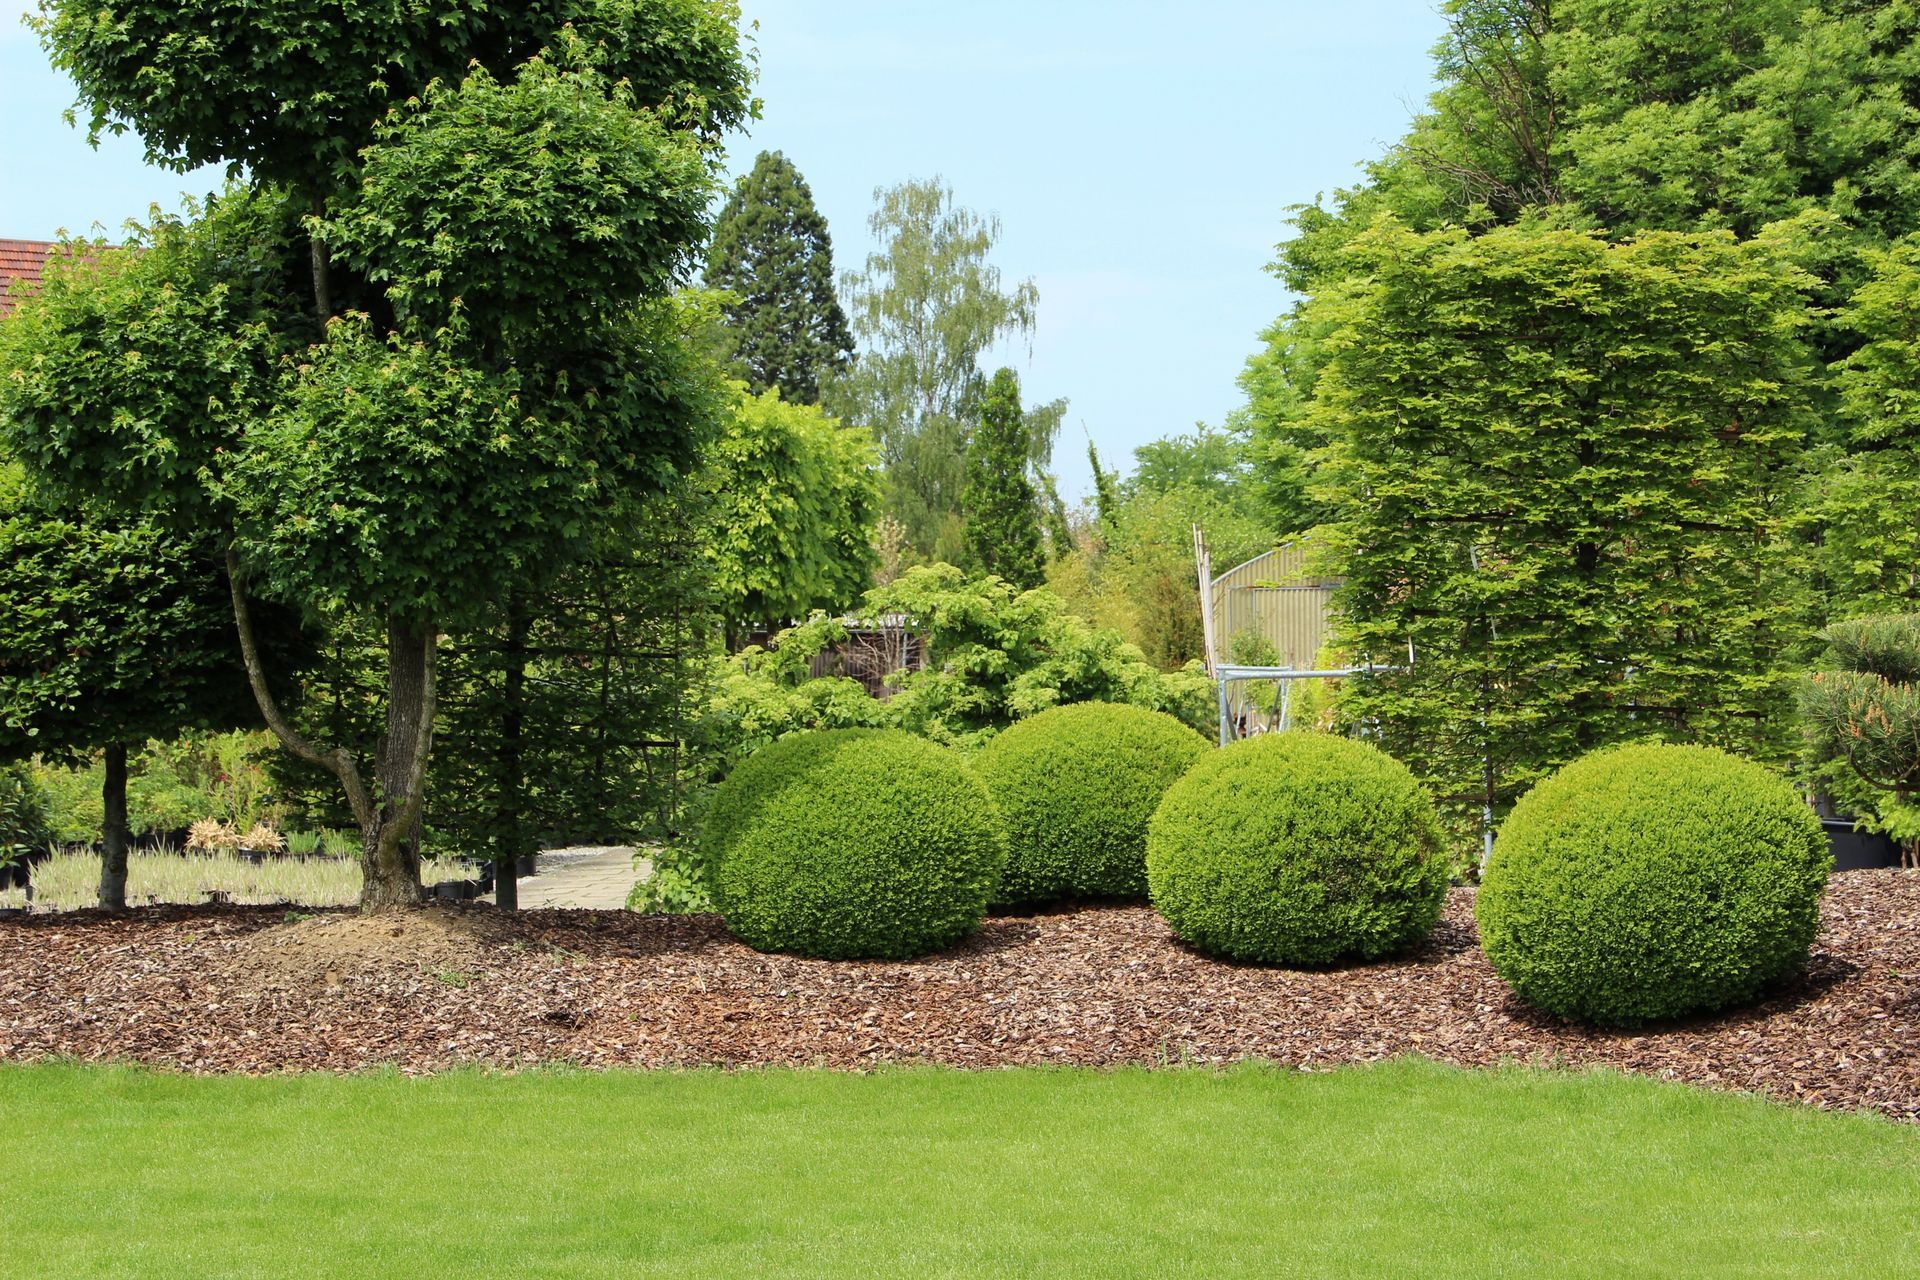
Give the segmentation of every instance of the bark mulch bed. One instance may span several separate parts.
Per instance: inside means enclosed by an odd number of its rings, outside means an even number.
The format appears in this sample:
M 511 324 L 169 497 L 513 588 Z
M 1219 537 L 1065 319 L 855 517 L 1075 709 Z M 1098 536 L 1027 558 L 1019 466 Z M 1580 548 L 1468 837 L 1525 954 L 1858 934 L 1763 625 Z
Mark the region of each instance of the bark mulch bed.
M 1516 1061 L 1614 1068 L 1920 1121 L 1920 874 L 1889 869 L 1836 875 L 1824 906 L 1824 928 L 1804 977 L 1754 1010 L 1627 1033 L 1581 1031 L 1529 1010 L 1494 975 L 1477 945 L 1469 890 L 1455 890 L 1434 938 L 1400 962 L 1318 973 L 1223 964 L 1187 950 L 1150 909 L 1123 906 L 990 920 L 974 938 L 940 956 L 913 963 L 841 963 L 762 955 L 732 941 L 715 917 L 641 917 L 622 912 L 540 911 L 507 917 L 484 907 L 419 911 L 397 920 L 331 913 L 296 919 L 280 908 L 148 908 L 117 918 L 89 912 L 0 920 L 0 1060 L 129 1060 L 193 1072 L 271 1072 L 392 1065 L 411 1072 L 468 1064 L 871 1066 L 886 1061 L 957 1065 L 1214 1063 L 1250 1057 L 1313 1068 L 1415 1053 L 1466 1066 Z

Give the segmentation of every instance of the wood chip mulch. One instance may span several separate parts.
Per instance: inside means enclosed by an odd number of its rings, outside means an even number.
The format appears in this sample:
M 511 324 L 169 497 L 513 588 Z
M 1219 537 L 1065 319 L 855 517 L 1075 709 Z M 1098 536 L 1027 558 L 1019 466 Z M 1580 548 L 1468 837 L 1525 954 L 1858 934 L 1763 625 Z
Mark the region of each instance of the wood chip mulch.
M 1455 890 L 1436 934 L 1418 953 L 1398 962 L 1321 973 L 1220 963 L 1185 948 L 1149 908 L 1115 907 L 989 920 L 976 936 L 940 956 L 912 963 L 828 962 L 759 954 L 732 940 L 716 917 L 644 917 L 616 911 L 536 911 L 508 917 L 481 906 L 366 919 L 342 912 L 291 920 L 283 907 L 148 908 L 117 918 L 89 912 L 0 920 L 0 1060 L 128 1060 L 190 1072 L 255 1073 L 393 1065 L 411 1073 L 461 1065 L 812 1065 L 857 1069 L 891 1061 L 959 1065 L 1216 1063 L 1251 1057 L 1313 1069 L 1414 1053 L 1457 1064 L 1599 1065 L 1836 1108 L 1866 1108 L 1920 1123 L 1920 873 L 1886 870 L 1838 874 L 1825 901 L 1823 931 L 1804 975 L 1756 1009 L 1626 1033 L 1584 1031 L 1531 1011 L 1496 978 L 1477 945 L 1470 890 Z

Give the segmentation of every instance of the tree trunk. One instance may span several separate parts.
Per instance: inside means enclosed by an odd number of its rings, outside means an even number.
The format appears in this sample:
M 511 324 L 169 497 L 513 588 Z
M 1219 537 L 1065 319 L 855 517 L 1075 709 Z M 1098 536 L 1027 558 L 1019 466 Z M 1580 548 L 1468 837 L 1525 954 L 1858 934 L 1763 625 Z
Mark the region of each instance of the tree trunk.
M 105 779 L 102 792 L 104 816 L 102 839 L 102 862 L 99 889 L 100 908 L 117 911 L 125 909 L 130 836 L 127 814 L 128 753 L 125 745 L 114 745 L 105 750 Z
M 509 597 L 500 745 L 499 750 L 498 805 L 494 826 L 495 903 L 499 909 L 511 911 L 518 909 L 517 882 L 517 859 L 523 852 L 525 819 L 524 804 L 525 781 L 522 748 L 529 621 L 523 600 L 517 592 Z
M 413 838 L 423 810 L 426 760 L 435 708 L 435 632 L 395 619 L 389 620 L 389 667 L 387 731 L 379 749 L 376 773 L 379 798 L 371 820 L 363 826 L 363 885 L 360 909 L 366 913 L 416 905 L 422 898 L 418 850 Z
M 318 230 L 310 232 L 310 263 L 316 314 L 324 335 L 333 308 L 329 264 L 329 255 L 325 242 Z M 313 212 L 316 217 L 325 217 L 324 199 L 316 198 Z

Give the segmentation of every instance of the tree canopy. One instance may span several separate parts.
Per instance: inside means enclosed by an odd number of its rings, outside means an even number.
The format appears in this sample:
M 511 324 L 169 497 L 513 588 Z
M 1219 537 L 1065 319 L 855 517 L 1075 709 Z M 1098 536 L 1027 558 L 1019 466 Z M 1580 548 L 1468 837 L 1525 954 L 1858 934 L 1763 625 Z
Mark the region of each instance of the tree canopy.
M 806 618 L 815 608 L 839 613 L 854 606 L 869 584 L 875 560 L 872 538 L 881 500 L 874 444 L 863 429 L 843 426 L 814 406 L 786 403 L 777 389 L 751 396 L 741 387 L 735 412 L 706 452 L 695 482 L 702 495 L 702 546 L 708 563 L 716 608 L 731 622 L 775 629 Z
M 1000 340 L 1030 336 L 1037 318 L 1038 289 L 1030 279 L 1007 288 L 989 256 L 1000 235 L 1000 222 L 957 205 L 949 186 L 937 178 L 878 190 L 869 226 L 881 248 L 869 256 L 862 270 L 843 277 L 854 333 L 863 346 L 852 368 L 829 385 L 827 404 L 841 418 L 868 426 L 879 442 L 888 485 L 888 513 L 900 521 L 911 544 L 922 553 L 959 559 L 961 495 L 966 483 L 965 447 L 986 384 L 979 358 Z M 1043 461 L 1049 454 L 1065 402 L 1036 410 L 1032 440 Z
M 781 152 L 761 152 L 751 170 L 739 180 L 717 219 L 706 263 L 705 284 L 735 297 L 723 310 L 723 354 L 735 374 L 757 393 L 776 387 L 789 403 L 817 404 L 825 381 L 848 365 L 855 345 L 835 288 L 831 237 L 804 178 Z
M 1044 576 L 1045 559 L 1040 531 L 1038 496 L 1028 474 L 1031 452 L 1026 415 L 1022 412 L 1019 379 L 1012 369 L 1002 368 L 994 374 L 984 394 L 978 425 L 974 430 L 965 455 L 968 483 L 962 494 L 968 567 L 976 572 L 995 574 L 1021 590 L 1039 586 Z
M 718 136 L 751 112 L 736 9 L 726 0 L 550 0 L 508 8 L 460 1 L 362 6 L 350 18 L 307 4 L 131 4 L 106 15 L 76 0 L 48 0 L 36 25 L 57 66 L 74 77 L 95 130 L 134 129 L 155 159 L 183 166 L 226 160 L 247 178 L 222 200 L 139 234 L 140 254 L 111 256 L 87 246 L 7 326 L 6 437 L 35 474 L 131 514 L 190 519 L 228 553 L 234 609 L 251 683 L 269 724 L 292 753 L 335 774 L 364 836 L 365 908 L 410 903 L 420 892 L 412 838 L 423 810 L 441 635 L 486 623 L 503 595 L 538 589 L 636 518 L 647 497 L 683 475 L 724 415 L 725 391 L 695 348 L 694 317 L 672 297 L 697 265 L 718 170 Z M 256 593 L 318 617 L 353 610 L 386 635 L 385 723 L 376 742 L 316 743 L 299 734 L 274 703 L 249 618 Z
M 1330 443 L 1319 480 L 1334 519 L 1322 528 L 1341 556 L 1340 637 L 1352 656 L 1392 666 L 1343 692 L 1343 715 L 1370 725 L 1452 805 L 1498 812 L 1533 780 L 1577 755 L 1614 741 L 1649 736 L 1719 743 L 1768 760 L 1792 755 L 1788 691 L 1798 611 L 1786 530 L 1810 417 L 1802 329 L 1809 280 L 1764 245 L 1737 243 L 1730 234 L 1647 233 L 1617 244 L 1591 233 L 1514 226 L 1472 236 L 1462 229 L 1419 234 L 1385 218 L 1349 246 L 1365 260 L 1348 287 L 1316 299 L 1327 353 L 1308 420 Z

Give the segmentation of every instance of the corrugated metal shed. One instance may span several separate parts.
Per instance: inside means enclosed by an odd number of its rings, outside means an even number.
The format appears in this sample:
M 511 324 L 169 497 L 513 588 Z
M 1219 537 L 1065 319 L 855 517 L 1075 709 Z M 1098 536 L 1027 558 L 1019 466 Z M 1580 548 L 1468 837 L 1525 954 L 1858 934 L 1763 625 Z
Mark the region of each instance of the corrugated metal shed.
M 1338 580 L 1312 571 L 1314 545 L 1304 539 L 1275 548 L 1215 577 L 1210 583 L 1218 661 L 1226 661 L 1236 636 L 1250 631 L 1268 641 L 1278 653 L 1277 665 L 1305 669 L 1314 668 L 1329 631 L 1330 601 Z

